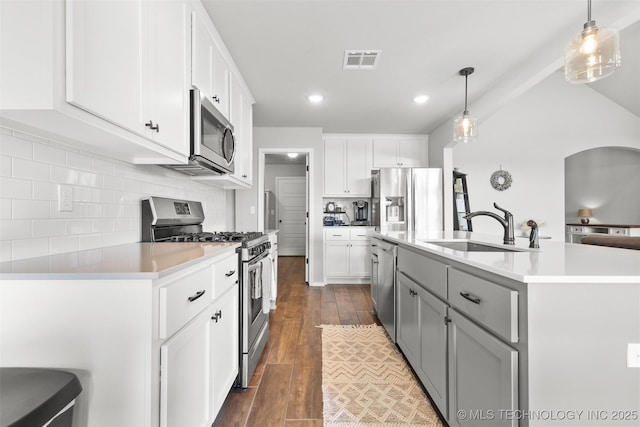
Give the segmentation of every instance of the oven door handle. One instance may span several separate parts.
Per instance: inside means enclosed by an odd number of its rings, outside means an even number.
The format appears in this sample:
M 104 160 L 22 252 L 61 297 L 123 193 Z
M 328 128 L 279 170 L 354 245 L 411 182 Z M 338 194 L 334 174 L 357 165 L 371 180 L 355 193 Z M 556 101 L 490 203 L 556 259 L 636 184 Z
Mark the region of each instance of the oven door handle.
M 265 252 L 250 260 L 248 262 L 249 265 L 252 266 L 258 263 L 269 255 L 269 251 L 265 251 Z

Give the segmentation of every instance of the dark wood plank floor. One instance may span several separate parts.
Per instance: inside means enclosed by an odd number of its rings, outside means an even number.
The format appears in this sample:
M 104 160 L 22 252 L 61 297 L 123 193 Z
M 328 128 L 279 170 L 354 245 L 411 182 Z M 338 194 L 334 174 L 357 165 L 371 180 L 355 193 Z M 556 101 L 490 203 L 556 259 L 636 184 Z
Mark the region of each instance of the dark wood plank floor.
M 270 338 L 249 387 L 245 390 L 233 389 L 227 398 L 215 422 L 213 427 L 322 427 L 321 354 L 321 331 L 317 326 L 323 324 L 366 324 L 377 323 L 372 313 L 369 285 L 331 285 L 323 287 L 308 287 L 304 281 L 304 257 L 279 257 L 277 307 L 270 315 Z

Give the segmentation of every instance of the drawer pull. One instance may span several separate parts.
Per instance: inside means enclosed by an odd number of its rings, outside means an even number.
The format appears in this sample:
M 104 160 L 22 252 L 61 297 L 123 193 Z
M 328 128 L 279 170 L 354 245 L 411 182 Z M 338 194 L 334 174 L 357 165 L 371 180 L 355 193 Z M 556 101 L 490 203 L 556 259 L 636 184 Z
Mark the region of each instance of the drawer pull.
M 225 274 L 226 277 L 229 277 L 233 275 L 234 273 L 235 275 L 235 270 L 232 270 Z
M 191 302 L 192 302 L 198 299 L 204 295 L 205 294 L 205 290 L 198 291 L 195 295 L 188 297 L 188 301 Z
M 469 293 L 466 293 L 460 292 L 460 295 L 464 298 L 471 302 L 476 304 L 480 304 L 480 299 L 476 297 L 472 297 Z

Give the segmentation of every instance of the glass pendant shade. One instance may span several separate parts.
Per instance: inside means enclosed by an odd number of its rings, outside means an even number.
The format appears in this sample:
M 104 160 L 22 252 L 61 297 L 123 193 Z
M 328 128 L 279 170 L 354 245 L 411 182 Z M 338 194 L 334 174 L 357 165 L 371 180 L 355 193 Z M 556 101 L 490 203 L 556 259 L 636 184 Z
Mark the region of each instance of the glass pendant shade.
M 454 141 L 466 143 L 475 141 L 477 137 L 477 119 L 469 115 L 467 111 L 459 117 L 454 121 Z
M 584 29 L 575 39 L 570 42 L 565 51 L 565 79 L 572 83 L 589 83 L 605 77 L 612 73 L 621 65 L 619 42 L 619 32 L 614 28 L 597 28 L 595 21 L 591 20 L 591 0 L 588 4 L 588 20 L 584 25 Z
M 474 72 L 474 67 L 467 67 L 459 70 L 459 75 L 464 76 L 465 78 L 465 101 L 463 114 L 454 121 L 453 138 L 455 142 L 465 142 L 463 143 L 475 142 L 477 135 L 477 119 L 469 115 L 469 111 L 467 109 L 467 100 L 468 76 Z

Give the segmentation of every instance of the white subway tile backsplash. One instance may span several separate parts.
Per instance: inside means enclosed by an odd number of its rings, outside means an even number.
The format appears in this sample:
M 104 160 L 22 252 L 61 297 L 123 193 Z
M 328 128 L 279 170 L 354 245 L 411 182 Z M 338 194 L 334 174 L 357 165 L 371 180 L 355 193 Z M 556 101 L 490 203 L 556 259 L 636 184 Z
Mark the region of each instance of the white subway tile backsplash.
M 66 235 L 74 235 L 87 234 L 92 232 L 91 219 L 71 219 L 66 221 Z
M 95 233 L 110 233 L 114 231 L 114 224 L 113 219 L 101 218 L 103 219 L 95 219 L 91 220 L 92 232 Z
M 103 177 L 97 174 L 90 172 L 78 171 L 78 184 L 81 186 L 92 187 L 96 187 L 100 188 L 103 187 Z
M 12 176 L 16 178 L 30 179 L 36 181 L 42 181 L 49 182 L 50 178 L 50 167 L 48 164 L 24 159 L 14 158 L 12 166 Z
M 8 199 L 0 199 L 0 219 L 12 219 L 12 200 Z M 2 237 L 0 234 L 0 238 Z
M 30 199 L 32 194 L 32 181 L 28 180 L 5 177 L 0 177 L 0 189 L 2 198 L 13 199 Z
M 33 143 L 30 141 L 18 138 L 12 135 L 12 136 L 3 135 L 0 139 L 0 154 L 14 158 L 29 159 L 33 159 Z
M 87 234 L 79 236 L 79 250 L 83 250 L 94 249 L 103 247 L 103 234 Z
M 49 208 L 50 202 L 39 200 L 14 200 L 12 208 L 12 219 L 49 218 L 50 216 L 50 210 Z
M 172 197 L 203 201 L 206 207 L 206 230 L 225 231 L 227 207 L 226 191 L 193 181 L 186 176 L 157 165 L 133 165 L 95 155 L 57 142 L 31 136 L 25 133 L 17 133 L 0 125 L 0 261 L 4 261 L 137 242 L 141 239 L 140 200 L 149 196 Z M 71 185 L 73 192 L 73 210 L 69 212 L 58 212 L 58 184 Z
M 82 154 L 75 152 L 68 152 L 67 155 L 66 165 L 71 168 L 82 170 L 87 170 L 87 171 L 92 169 L 92 162 L 91 158 Z
M 12 158 L 8 156 L 0 156 L 0 176 L 4 176 L 8 177 L 12 176 Z
M 2 219 L 0 222 L 0 236 L 3 240 L 26 239 L 31 238 L 31 220 L 25 219 L 19 219 L 21 220 L 13 219 Z
M 45 182 L 33 181 L 33 200 L 57 201 L 58 197 L 58 192 L 57 185 L 49 182 Z
M 123 178 L 116 176 L 105 175 L 103 178 L 103 187 L 106 189 L 117 190 L 119 191 L 124 189 L 124 182 L 125 182 Z M 131 188 L 127 188 L 128 191 L 131 191 Z
M 33 151 L 33 158 L 35 161 L 44 162 L 53 165 L 66 166 L 66 152 L 62 149 L 58 148 L 48 145 L 38 144 L 34 144 Z
M 78 171 L 65 167 L 55 166 L 51 166 L 51 182 L 58 183 L 76 185 L 78 184 Z
M 87 187 L 73 186 L 73 195 L 72 200 L 75 202 L 91 202 L 93 197 L 91 188 Z
M 65 219 L 34 219 L 32 222 L 32 235 L 36 237 L 44 237 L 65 236 Z
M 106 160 L 93 158 L 92 161 L 92 165 L 91 170 L 95 172 L 107 175 L 113 175 L 114 171 L 114 166 L 113 162 Z
M 36 239 L 13 240 L 12 245 L 12 252 L 15 259 L 29 258 L 49 255 L 49 239 L 45 238 L 34 238 Z
M 65 236 L 63 237 L 52 237 L 49 241 L 49 250 L 50 254 L 56 254 L 70 252 L 79 250 L 79 240 L 78 236 Z

